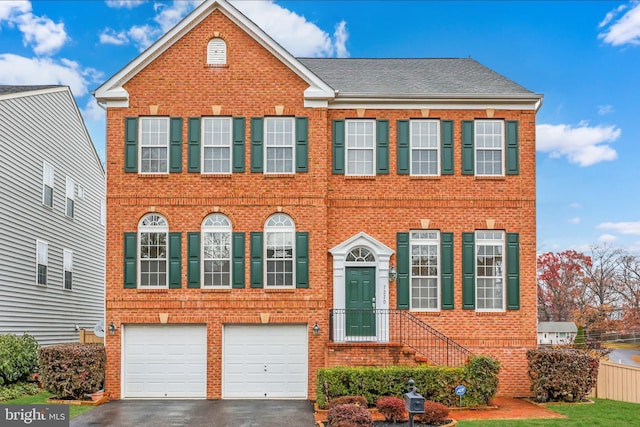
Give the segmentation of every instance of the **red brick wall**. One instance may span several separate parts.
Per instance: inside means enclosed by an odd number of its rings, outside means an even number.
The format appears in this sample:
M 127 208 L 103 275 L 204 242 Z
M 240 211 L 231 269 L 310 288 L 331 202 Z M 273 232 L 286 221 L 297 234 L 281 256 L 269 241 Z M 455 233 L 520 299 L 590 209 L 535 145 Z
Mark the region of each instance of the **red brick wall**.
M 454 233 L 455 261 L 455 310 L 416 315 L 475 352 L 497 356 L 503 364 L 500 391 L 505 394 L 528 394 L 524 349 L 536 347 L 535 252 L 535 114 L 527 111 L 495 111 L 495 117 L 520 121 L 520 175 L 488 180 L 460 174 L 460 121 L 487 117 L 485 110 L 431 110 L 428 116 L 455 121 L 455 175 L 436 178 L 417 178 L 396 174 L 395 120 L 422 117 L 421 110 L 365 110 L 364 118 L 390 119 L 390 174 L 370 178 L 354 178 L 331 174 L 331 121 L 335 118 L 357 118 L 356 110 L 304 109 L 303 92 L 309 85 L 219 12 L 215 12 L 125 83 L 131 101 L 128 108 L 108 108 L 107 116 L 108 225 L 107 230 L 107 324 L 159 323 L 158 313 L 169 313 L 169 323 L 191 323 L 208 324 L 208 398 L 221 398 L 222 326 L 226 323 L 259 323 L 261 312 L 270 314 L 269 323 L 318 323 L 322 328 L 320 336 L 309 336 L 309 398 L 315 398 L 315 370 L 342 360 L 356 362 L 360 349 L 349 353 L 328 346 L 328 315 L 333 299 L 332 259 L 327 251 L 362 230 L 395 250 L 395 232 L 419 228 L 422 219 L 430 219 L 430 227 Z M 263 231 L 265 218 L 279 210 L 293 217 L 297 230 L 310 232 L 310 288 L 276 292 L 249 288 L 249 263 L 246 272 L 247 288 L 221 291 L 186 289 L 186 232 L 199 231 L 203 217 L 215 211 L 228 215 L 235 231 L 247 232 L 246 251 L 248 260 L 250 231 Z M 246 172 L 227 176 L 206 176 L 187 172 L 187 151 L 183 144 L 183 172 L 156 177 L 124 172 L 124 117 L 150 115 L 157 105 L 157 114 L 184 118 L 183 141 L 187 140 L 186 118 L 213 114 L 213 106 L 219 106 L 222 115 L 247 117 Z M 461 309 L 461 233 L 486 228 L 486 219 L 495 219 L 497 229 L 521 233 L 521 310 L 495 314 L 483 314 Z M 150 211 L 166 216 L 171 231 L 183 232 L 183 288 L 159 291 L 123 289 L 123 233 L 136 231 L 139 219 Z M 285 115 L 309 116 L 309 173 L 276 176 L 250 172 L 249 118 L 276 114 L 276 106 L 283 106 Z M 107 390 L 120 397 L 120 356 L 121 333 L 107 337 Z M 207 41 L 217 34 L 227 42 L 228 66 L 215 68 L 204 65 Z M 395 284 L 390 289 L 391 308 L 395 308 Z M 388 361 L 403 360 L 399 352 Z

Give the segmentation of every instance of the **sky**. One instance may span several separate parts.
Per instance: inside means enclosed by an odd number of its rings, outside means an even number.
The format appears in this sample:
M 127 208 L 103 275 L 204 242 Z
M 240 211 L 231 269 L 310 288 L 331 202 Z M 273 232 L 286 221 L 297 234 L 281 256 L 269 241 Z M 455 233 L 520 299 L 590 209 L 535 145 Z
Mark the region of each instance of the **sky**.
M 640 255 L 640 111 L 640 2 L 634 1 L 305 1 L 237 0 L 231 2 L 296 57 L 472 58 L 545 98 L 537 117 L 537 248 L 539 253 L 572 249 L 587 253 L 592 245 L 611 245 Z M 105 114 L 91 94 L 95 89 L 126 65 L 197 6 L 201 0 L 158 1 L 150 0 L 45 0 L 23 1 L 0 0 L 0 84 L 20 85 L 61 84 L 71 88 L 97 150 L 103 161 L 105 149 Z

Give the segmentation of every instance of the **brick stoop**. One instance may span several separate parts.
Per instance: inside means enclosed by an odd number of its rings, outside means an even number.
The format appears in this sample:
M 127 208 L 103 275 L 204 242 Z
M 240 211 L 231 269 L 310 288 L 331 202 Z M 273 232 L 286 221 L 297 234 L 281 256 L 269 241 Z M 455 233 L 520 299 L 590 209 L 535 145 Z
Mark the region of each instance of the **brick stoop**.
M 409 366 L 415 366 L 425 364 L 433 364 L 429 359 L 419 354 L 414 350 L 398 342 L 385 343 L 363 342 L 349 342 L 347 343 L 327 343 L 327 367 L 340 366 L 376 366 L 381 367 L 398 365 Z

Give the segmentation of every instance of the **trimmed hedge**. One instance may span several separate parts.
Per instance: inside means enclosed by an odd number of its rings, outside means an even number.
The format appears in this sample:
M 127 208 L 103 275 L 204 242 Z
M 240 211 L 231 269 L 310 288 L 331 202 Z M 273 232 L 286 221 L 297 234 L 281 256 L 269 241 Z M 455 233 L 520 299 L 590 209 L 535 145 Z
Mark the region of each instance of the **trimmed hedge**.
M 395 366 L 381 368 L 375 367 L 339 367 L 319 369 L 317 373 L 316 390 L 316 402 L 320 408 L 324 408 L 327 402 L 334 398 L 342 396 L 365 396 L 369 406 L 373 406 L 379 397 L 392 396 L 403 398 L 408 389 L 408 379 L 414 379 L 418 391 L 425 399 L 441 403 L 447 406 L 458 406 L 460 399 L 454 392 L 457 385 L 466 385 L 467 391 L 463 399 L 463 406 L 486 405 L 496 395 L 498 382 L 499 362 L 487 356 L 471 356 L 466 366 L 453 368 L 434 366 L 419 366 L 415 367 Z
M 0 335 L 0 386 L 28 380 L 31 373 L 33 373 L 38 366 L 38 345 L 34 337 L 28 334 L 18 336 L 11 334 Z
M 596 384 L 599 366 L 599 359 L 582 350 L 567 348 L 545 348 L 543 349 L 527 351 L 528 372 L 531 383 L 531 390 L 535 396 L 535 400 L 539 402 L 557 401 L 570 402 L 577 402 L 585 399 Z
M 84 395 L 98 391 L 103 387 L 105 376 L 106 355 L 104 346 L 100 344 L 86 344 L 70 343 L 40 348 L 39 352 L 40 362 L 40 374 L 43 387 L 60 399 L 83 399 Z

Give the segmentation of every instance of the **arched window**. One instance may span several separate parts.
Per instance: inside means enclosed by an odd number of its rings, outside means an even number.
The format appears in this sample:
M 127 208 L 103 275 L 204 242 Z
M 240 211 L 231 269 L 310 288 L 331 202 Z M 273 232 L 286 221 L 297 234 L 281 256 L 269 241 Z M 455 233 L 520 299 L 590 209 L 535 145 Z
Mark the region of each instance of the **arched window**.
M 375 257 L 372 252 L 368 249 L 363 247 L 356 247 L 350 251 L 347 255 L 346 260 L 348 262 L 375 262 Z
M 295 245 L 295 226 L 293 221 L 289 216 L 279 213 L 268 218 L 265 224 L 265 239 L 266 245 L 265 249 L 267 266 L 265 283 L 267 288 L 282 287 L 295 287 L 295 281 L 294 275 Z
M 232 229 L 230 221 L 225 215 L 216 213 L 210 215 L 205 218 L 202 224 L 202 286 L 207 287 L 224 288 L 231 287 L 231 255 Z
M 207 48 L 207 64 L 212 65 L 225 65 L 227 61 L 226 62 L 226 58 L 227 50 L 226 43 L 223 39 L 219 38 L 214 38 L 209 41 Z
M 158 287 L 167 287 L 168 283 L 167 278 L 168 224 L 165 218 L 158 214 L 153 213 L 145 215 L 140 221 L 138 226 L 139 250 L 139 283 L 141 288 Z

